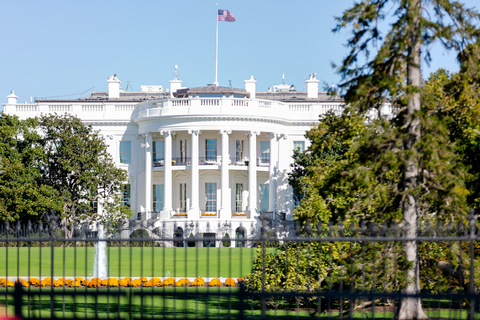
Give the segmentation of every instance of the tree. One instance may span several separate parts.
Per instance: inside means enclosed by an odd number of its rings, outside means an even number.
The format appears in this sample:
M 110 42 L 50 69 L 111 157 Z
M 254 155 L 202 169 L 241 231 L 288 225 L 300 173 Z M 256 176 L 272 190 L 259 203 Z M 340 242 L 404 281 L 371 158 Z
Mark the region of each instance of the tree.
M 18 120 L 19 117 L 2 114 L 0 120 L 0 221 L 8 221 L 20 220 L 23 224 L 30 220 L 34 222 L 42 219 L 42 214 L 48 211 L 49 209 L 60 210 L 62 206 L 55 189 L 42 183 L 42 174 L 38 164 L 43 155 L 43 149 L 40 145 L 41 137 L 35 130 L 38 124 L 37 119 L 29 119 L 25 121 Z
M 40 142 L 45 154 L 40 165 L 42 172 L 42 177 L 45 184 L 55 189 L 63 203 L 63 207 L 61 211 L 61 224 L 66 231 L 67 238 L 73 235 L 72 224 L 87 221 L 117 226 L 132 214 L 130 208 L 123 206 L 121 202 L 121 197 L 123 190 L 123 184 L 127 179 L 126 170 L 116 168 L 103 140 L 93 128 L 82 123 L 80 119 L 73 116 L 61 116 L 56 115 L 42 116 L 39 120 L 39 131 L 42 138 Z M 97 210 L 99 205 L 102 210 Z
M 404 0 L 400 1 L 386 0 L 366 0 L 356 4 L 350 9 L 344 12 L 343 17 L 338 19 L 337 31 L 351 25 L 353 29 L 348 45 L 351 49 L 339 70 L 344 80 L 342 87 L 346 90 L 345 98 L 346 102 L 364 111 L 380 108 L 388 100 L 398 111 L 396 118 L 399 136 L 403 143 L 405 156 L 401 174 L 403 198 L 400 205 L 404 222 L 408 228 L 404 237 L 415 238 L 419 207 L 418 200 L 421 173 L 418 162 L 420 147 L 419 143 L 423 134 L 420 114 L 422 101 L 420 96 L 421 80 L 421 50 L 437 39 L 447 48 L 452 48 L 462 51 L 468 42 L 476 39 L 478 31 L 475 25 L 480 18 L 476 12 L 465 9 L 461 4 L 447 0 Z M 405 254 L 409 264 L 406 293 L 415 294 L 419 291 L 417 242 L 408 240 L 404 245 Z M 399 319 L 427 318 L 422 309 L 420 299 L 409 298 L 403 299 Z M 389 16 L 389 12 L 394 12 L 395 18 L 385 38 L 381 32 L 381 24 Z M 427 4 L 431 4 L 431 10 L 426 9 Z

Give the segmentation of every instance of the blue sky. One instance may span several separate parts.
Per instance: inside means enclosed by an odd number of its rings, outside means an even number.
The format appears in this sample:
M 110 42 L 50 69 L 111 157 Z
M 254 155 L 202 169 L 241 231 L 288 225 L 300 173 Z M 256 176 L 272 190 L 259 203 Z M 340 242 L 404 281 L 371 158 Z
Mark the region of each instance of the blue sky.
M 29 101 L 31 97 L 50 97 L 81 93 L 93 87 L 95 91 L 107 91 L 106 78 L 117 73 L 125 89 L 128 81 L 135 92 L 144 84 L 160 84 L 167 88 L 173 76 L 174 66 L 178 64 L 180 77 L 186 87 L 202 86 L 215 81 L 215 47 L 216 1 L 200 0 L 155 1 L 91 0 L 74 1 L 46 0 L 0 0 L 1 23 L 0 32 L 0 102 L 5 104 L 7 96 L 13 89 L 21 102 Z M 228 86 L 230 79 L 233 87 L 244 88 L 243 81 L 253 76 L 257 79 L 257 90 L 264 91 L 273 85 L 280 84 L 284 73 L 286 83 L 295 85 L 298 90 L 302 90 L 309 73 L 315 72 L 321 83 L 338 83 L 340 79 L 331 66 L 331 62 L 340 63 L 347 51 L 344 45 L 348 36 L 347 32 L 334 34 L 330 31 L 335 27 L 335 18 L 353 4 L 354 0 L 300 0 L 292 1 L 224 0 L 219 3 L 219 9 L 231 10 L 237 22 L 219 22 L 219 63 L 218 80 L 220 85 Z M 459 70 L 454 56 L 435 45 L 432 49 L 433 63 L 429 69 L 424 70 L 424 75 L 440 67 L 453 71 Z M 468 7 L 479 7 L 478 0 L 464 0 Z

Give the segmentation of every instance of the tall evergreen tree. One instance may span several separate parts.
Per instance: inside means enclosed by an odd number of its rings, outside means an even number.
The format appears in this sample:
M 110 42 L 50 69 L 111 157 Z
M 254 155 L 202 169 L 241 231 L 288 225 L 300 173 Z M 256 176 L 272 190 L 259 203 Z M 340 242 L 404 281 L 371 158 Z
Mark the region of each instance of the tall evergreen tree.
M 420 208 L 418 199 L 421 182 L 421 175 L 419 162 L 422 136 L 422 123 L 420 115 L 422 102 L 420 94 L 421 82 L 422 47 L 426 49 L 435 41 L 439 41 L 448 49 L 464 50 L 467 44 L 477 39 L 478 35 L 477 24 L 480 16 L 475 12 L 465 8 L 460 3 L 447 0 L 363 0 L 344 12 L 343 16 L 338 19 L 336 31 L 352 26 L 352 35 L 348 42 L 350 50 L 339 69 L 344 81 L 342 87 L 345 91 L 345 101 L 363 112 L 369 112 L 373 109 L 378 111 L 385 102 L 390 102 L 396 111 L 395 124 L 398 129 L 398 137 L 403 141 L 403 164 L 401 174 L 401 190 L 403 195 L 400 207 L 405 225 L 405 238 L 415 238 Z M 409 267 L 407 271 L 407 281 L 405 292 L 413 295 L 419 293 L 419 261 L 416 241 L 406 241 L 403 246 Z M 420 298 L 407 298 L 402 300 L 398 319 L 423 319 L 428 318 L 422 310 Z M 384 24 L 390 22 L 390 13 L 395 14 L 390 28 L 384 37 L 381 29 Z M 423 54 L 428 62 L 429 54 L 426 50 Z

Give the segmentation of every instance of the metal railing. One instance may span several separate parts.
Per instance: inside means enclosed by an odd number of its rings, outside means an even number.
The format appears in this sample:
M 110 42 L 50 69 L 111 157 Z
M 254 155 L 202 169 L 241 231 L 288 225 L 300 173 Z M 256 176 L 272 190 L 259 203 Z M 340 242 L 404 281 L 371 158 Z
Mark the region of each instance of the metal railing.
M 0 310 L 0 316 L 16 314 L 20 318 L 91 318 L 127 319 L 142 318 L 210 319 L 367 318 L 396 318 L 402 303 L 408 299 L 420 299 L 424 310 L 431 318 L 460 319 L 476 319 L 480 314 L 479 273 L 480 235 L 478 222 L 473 217 L 467 224 L 451 225 L 435 225 L 424 223 L 418 226 L 416 238 L 406 238 L 403 225 L 386 225 L 362 224 L 349 226 L 296 224 L 293 228 L 265 212 L 258 228 L 237 227 L 234 231 L 228 222 L 208 227 L 203 233 L 197 233 L 198 227 L 193 221 L 169 229 L 164 225 L 154 230 L 137 229 L 126 236 L 121 227 L 114 229 L 106 227 L 104 237 L 97 225 L 58 226 L 55 216 L 45 224 L 6 224 L 0 227 Z M 419 276 L 420 290 L 412 293 L 405 290 L 407 267 L 402 245 L 411 241 L 418 245 Z M 93 275 L 102 242 L 108 259 L 106 276 Z M 67 227 L 73 232 L 68 236 Z

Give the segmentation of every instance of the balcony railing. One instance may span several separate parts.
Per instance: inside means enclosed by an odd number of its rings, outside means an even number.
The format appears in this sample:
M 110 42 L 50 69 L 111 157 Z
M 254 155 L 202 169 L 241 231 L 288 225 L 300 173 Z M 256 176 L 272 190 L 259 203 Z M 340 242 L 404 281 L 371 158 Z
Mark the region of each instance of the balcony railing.
M 191 157 L 174 157 L 176 158 L 172 158 L 172 165 L 175 166 L 180 166 L 191 165 Z M 165 160 L 163 159 L 161 160 L 154 160 L 152 163 L 153 167 L 163 167 L 165 164 Z
M 199 164 L 202 165 L 216 165 L 220 164 L 220 162 L 218 158 L 216 157 L 200 157 L 199 160 Z

